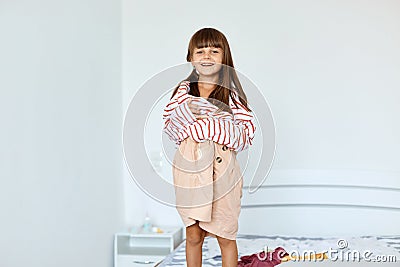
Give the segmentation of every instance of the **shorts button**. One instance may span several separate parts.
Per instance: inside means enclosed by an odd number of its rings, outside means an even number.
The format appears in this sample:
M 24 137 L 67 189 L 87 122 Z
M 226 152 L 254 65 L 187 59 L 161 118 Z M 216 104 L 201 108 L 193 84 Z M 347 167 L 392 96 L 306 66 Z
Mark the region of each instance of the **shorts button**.
M 224 151 L 228 150 L 228 148 L 225 144 L 222 148 L 223 152 Z
M 220 163 L 222 162 L 222 158 L 218 156 L 217 158 L 216 156 L 216 160 L 219 164 Z

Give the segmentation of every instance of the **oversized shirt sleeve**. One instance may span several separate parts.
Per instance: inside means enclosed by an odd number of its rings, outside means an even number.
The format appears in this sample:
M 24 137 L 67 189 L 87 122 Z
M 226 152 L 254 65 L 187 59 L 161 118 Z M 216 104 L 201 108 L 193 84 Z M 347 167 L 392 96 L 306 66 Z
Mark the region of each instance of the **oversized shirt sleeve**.
M 233 122 L 235 126 L 233 127 L 236 132 L 236 136 L 241 140 L 240 144 L 232 147 L 235 150 L 240 151 L 246 149 L 250 145 L 251 145 L 255 135 L 256 128 L 254 124 L 254 116 L 251 111 L 248 110 L 239 100 L 238 96 L 235 93 L 235 98 L 234 100 L 237 104 L 237 108 L 230 97 L 230 106 L 232 110 L 234 116 L 234 120 Z
M 254 116 L 238 99 L 236 94 L 234 100 L 230 98 L 229 104 L 233 114 L 233 121 L 230 116 L 218 117 L 218 118 L 211 116 L 207 118 L 199 119 L 186 127 L 182 130 L 190 135 L 194 141 L 200 142 L 207 140 L 211 140 L 215 142 L 226 146 L 235 151 L 241 151 L 246 149 L 251 144 L 254 137 L 256 127 L 254 125 Z M 236 108 L 234 101 L 238 104 Z
M 183 129 L 192 124 L 196 121 L 195 117 L 188 107 L 188 102 L 190 98 L 188 94 L 189 86 L 189 82 L 185 81 L 180 84 L 176 93 L 170 100 L 164 109 L 163 115 L 164 125 L 163 131 L 167 134 L 169 138 L 177 144 L 180 144 L 182 140 L 188 137 L 188 133 Z
M 212 112 L 205 110 L 205 114 L 209 115 L 208 117 L 196 119 L 188 105 L 190 97 L 188 94 L 189 82 L 182 82 L 176 93 L 165 107 L 163 116 L 164 120 L 164 131 L 172 141 L 179 145 L 186 137 L 191 137 L 194 141 L 201 142 L 208 140 L 224 145 L 235 151 L 241 151 L 246 149 L 251 144 L 254 137 L 255 128 L 254 123 L 254 116 L 239 100 L 236 93 L 234 99 L 229 98 L 229 104 L 233 114 L 233 121 L 231 115 L 227 116 L 211 116 Z M 204 106 L 199 107 L 204 109 Z

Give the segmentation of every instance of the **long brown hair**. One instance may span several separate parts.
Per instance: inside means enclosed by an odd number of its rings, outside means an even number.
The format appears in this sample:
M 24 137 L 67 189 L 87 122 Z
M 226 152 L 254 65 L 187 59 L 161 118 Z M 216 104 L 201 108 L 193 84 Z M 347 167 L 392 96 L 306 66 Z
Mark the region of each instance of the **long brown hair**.
M 234 93 L 229 88 L 233 89 L 238 95 L 240 102 L 250 111 L 247 103 L 247 99 L 235 70 L 229 45 L 227 40 L 223 33 L 213 28 L 204 28 L 197 31 L 191 38 L 189 44 L 186 58 L 187 62 L 191 62 L 193 50 L 197 48 L 212 47 L 221 48 L 223 52 L 222 66 L 219 73 L 219 83 L 209 96 L 209 100 L 215 99 L 216 105 L 219 101 L 225 104 L 224 107 L 219 107 L 226 111 L 231 112 L 229 105 L 229 94 L 234 99 Z M 184 80 L 190 81 L 190 89 L 189 94 L 196 96 L 201 96 L 198 87 L 198 75 L 194 68 L 190 75 Z M 171 99 L 179 87 L 179 84 L 171 96 Z M 237 108 L 237 103 L 233 101 L 233 102 Z

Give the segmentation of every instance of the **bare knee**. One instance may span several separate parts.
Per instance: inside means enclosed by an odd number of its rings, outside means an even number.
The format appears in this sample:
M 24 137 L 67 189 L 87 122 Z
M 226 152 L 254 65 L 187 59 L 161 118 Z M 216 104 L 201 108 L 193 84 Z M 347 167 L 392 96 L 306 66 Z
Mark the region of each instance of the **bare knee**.
M 198 226 L 198 222 L 194 225 L 190 226 L 186 228 L 186 241 L 187 245 L 192 246 L 198 246 L 203 244 L 204 239 L 205 235 L 205 231 Z
M 190 236 L 186 236 L 186 243 L 191 246 L 195 246 L 202 245 L 204 240 L 205 239 L 201 236 L 197 235 L 188 235 Z

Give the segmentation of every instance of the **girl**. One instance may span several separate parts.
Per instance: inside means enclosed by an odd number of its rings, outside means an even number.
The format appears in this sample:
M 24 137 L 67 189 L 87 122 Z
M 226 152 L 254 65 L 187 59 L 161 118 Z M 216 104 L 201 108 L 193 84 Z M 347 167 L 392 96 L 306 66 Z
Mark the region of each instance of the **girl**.
M 239 165 L 236 156 L 237 152 L 246 149 L 253 141 L 255 128 L 253 122 L 253 115 L 247 105 L 247 100 L 234 68 L 230 49 L 226 37 L 216 29 L 210 28 L 203 28 L 195 33 L 190 40 L 187 55 L 187 61 L 193 65 L 193 72 L 175 89 L 171 98 L 164 110 L 164 131 L 179 147 L 175 155 L 173 167 L 173 173 L 176 196 L 177 209 L 186 227 L 186 258 L 188 267 L 201 266 L 202 260 L 202 246 L 205 236 L 213 236 L 217 238 L 221 251 L 223 266 L 237 266 L 238 254 L 236 240 L 243 182 Z

